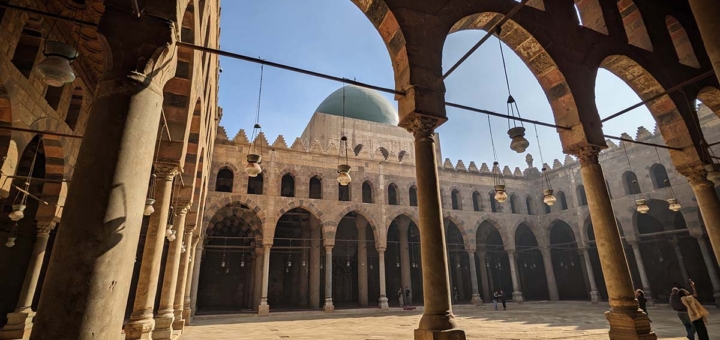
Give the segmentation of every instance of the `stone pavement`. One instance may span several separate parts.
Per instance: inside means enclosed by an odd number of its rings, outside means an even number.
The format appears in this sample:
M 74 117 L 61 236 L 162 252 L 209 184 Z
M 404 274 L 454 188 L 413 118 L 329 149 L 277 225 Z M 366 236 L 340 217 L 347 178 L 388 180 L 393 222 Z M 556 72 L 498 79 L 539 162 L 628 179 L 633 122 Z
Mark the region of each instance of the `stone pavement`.
M 339 310 L 332 314 L 326 314 L 320 311 L 280 313 L 265 317 L 250 315 L 230 315 L 198 316 L 187 330 L 182 340 L 264 339 L 367 340 L 394 339 L 411 339 L 421 315 L 421 309 L 406 312 L 394 307 L 389 313 L 371 309 Z M 581 339 L 585 340 L 608 339 L 608 326 L 603 314 L 608 305 L 594 305 L 584 302 L 569 302 L 551 303 L 535 302 L 522 305 L 509 304 L 507 311 L 494 311 L 490 303 L 480 307 L 462 305 L 454 307 L 458 325 L 465 330 L 468 339 Z M 660 339 L 684 340 L 684 329 L 674 312 L 666 304 L 649 308 L 650 317 L 653 321 L 653 328 Z M 708 307 L 711 314 L 708 325 L 711 339 L 720 339 L 720 310 Z

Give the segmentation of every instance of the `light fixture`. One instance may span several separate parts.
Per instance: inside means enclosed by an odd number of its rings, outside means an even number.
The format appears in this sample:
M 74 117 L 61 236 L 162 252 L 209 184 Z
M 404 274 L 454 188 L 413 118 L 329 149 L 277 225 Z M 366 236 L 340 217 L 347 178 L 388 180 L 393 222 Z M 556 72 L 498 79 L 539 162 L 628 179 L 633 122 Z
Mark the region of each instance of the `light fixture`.
M 23 218 L 24 218 L 24 211 L 27 205 L 23 204 L 16 204 L 11 207 L 13 207 L 13 211 L 9 214 L 9 218 L 13 221 L 16 222 Z
M 639 199 L 635 199 L 636 209 L 639 213 L 644 214 L 648 213 L 650 209 L 647 203 L 646 199 L 643 198 Z
M 641 189 L 637 180 L 633 179 L 630 184 L 636 186 L 639 197 L 635 196 L 636 197 L 635 202 L 635 210 L 641 214 L 645 214 L 648 213 L 650 209 L 648 205 L 647 206 L 647 201 L 642 193 Z M 621 143 L 623 147 L 624 152 L 628 165 L 629 171 L 634 174 L 628 154 L 626 149 L 625 142 Z
M 143 215 L 146 216 L 150 216 L 155 210 L 153 205 L 155 201 L 155 200 L 151 198 L 147 198 L 146 201 L 145 208 L 143 212 Z
M 508 197 L 506 192 L 506 188 L 504 180 L 502 177 L 498 162 L 496 160 L 493 164 L 493 175 L 495 184 L 494 187 L 495 194 L 494 197 L 497 202 L 502 203 L 506 201 Z
M 304 259 L 302 262 L 302 266 L 305 267 L 306 266 L 306 262 Z
M 243 238 L 242 240 L 243 244 L 241 258 L 240 267 L 244 267 L 245 263 L 245 239 Z
M 16 238 L 17 236 L 18 225 L 16 222 L 8 235 L 7 240 L 5 244 L 6 247 L 11 248 L 15 245 Z
M 536 124 L 534 124 L 534 130 L 541 160 L 541 164 L 543 164 L 541 171 L 541 184 L 543 195 L 543 202 L 548 206 L 553 206 L 557 200 L 553 193 L 554 193 L 549 176 L 548 169 L 544 165 L 544 161 L 540 142 Z
M 183 241 L 181 248 L 181 253 L 185 253 L 186 251 L 186 247 L 184 242 Z
M 551 206 L 553 206 L 556 201 L 556 198 L 553 193 L 553 189 L 544 189 L 543 192 L 544 198 L 543 196 L 543 201 L 546 205 Z
M 507 104 L 508 120 L 508 134 L 511 139 L 510 149 L 518 153 L 523 153 L 529 145 L 529 141 L 525 137 L 525 129 L 522 125 L 522 120 L 519 127 L 517 124 L 515 118 L 521 118 L 519 109 L 515 100 L 511 93 L 509 81 L 502 43 L 500 39 L 498 39 L 502 63 L 508 94 Z M 500 26 L 497 27 L 497 35 L 499 38 L 501 31 Z
M 663 182 L 664 186 L 666 189 L 666 200 L 668 204 L 668 207 L 671 211 L 676 212 L 682 208 L 677 199 L 669 179 L 666 173 L 666 177 Z M 661 165 L 661 160 L 657 146 L 655 149 L 657 156 L 658 160 L 658 164 Z
M 337 168 L 338 175 L 337 179 L 341 186 L 346 186 L 352 181 L 351 177 L 349 173 L 351 167 L 349 165 L 345 164 L 339 164 Z
M 169 213 L 167 225 L 166 230 L 166 237 L 169 242 L 173 242 L 176 238 L 176 232 L 174 229 L 174 206 L 171 205 L 169 209 Z
M 46 85 L 54 87 L 61 87 L 74 81 L 76 77 L 74 72 L 70 64 L 77 58 L 78 54 L 75 48 L 67 44 L 57 41 L 45 41 L 43 52 L 45 59 L 36 65 L 36 70 L 40 75 L 42 80 Z
M 397 269 L 398 268 L 400 267 L 400 263 L 398 261 L 396 264 Z
M 263 171 L 260 165 L 262 161 L 262 139 L 257 137 L 262 133 L 261 126 L 259 122 L 260 118 L 263 81 L 264 65 L 261 64 L 261 68 L 259 86 L 258 100 L 255 121 L 251 137 L 251 145 L 247 157 L 247 164 L 245 168 L 246 173 L 251 177 L 256 177 Z M 255 145 L 258 143 L 258 138 L 260 143 L 259 148 Z
M 666 201 L 669 203 L 669 209 L 674 212 L 676 212 L 680 211 L 682 207 L 681 206 L 676 198 L 671 198 Z
M 351 168 L 348 161 L 349 155 L 348 137 L 345 134 L 345 86 L 343 83 L 342 92 L 342 117 L 340 145 L 340 153 L 338 156 L 338 164 L 337 169 L 338 175 L 337 180 L 341 186 L 346 186 L 350 183 L 352 179 L 349 173 Z M 345 159 L 345 163 L 340 163 L 342 158 L 342 153 L 344 150 Z
M 227 267 L 226 266 L 226 256 L 227 242 L 227 238 L 225 238 L 224 241 L 223 253 L 222 255 L 221 268 Z

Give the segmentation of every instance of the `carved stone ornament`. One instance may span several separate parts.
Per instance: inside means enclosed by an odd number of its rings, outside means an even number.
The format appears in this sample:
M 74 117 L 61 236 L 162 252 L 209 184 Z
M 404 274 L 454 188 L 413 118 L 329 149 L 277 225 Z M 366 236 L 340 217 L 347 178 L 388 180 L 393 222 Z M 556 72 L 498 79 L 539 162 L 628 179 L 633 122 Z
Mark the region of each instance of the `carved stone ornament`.
M 597 146 L 589 145 L 581 147 L 575 152 L 575 156 L 577 156 L 581 166 L 585 166 L 599 164 L 598 158 L 599 154 L 602 149 Z
M 413 134 L 416 139 L 427 139 L 432 138 L 434 134 L 434 130 L 438 125 L 442 123 L 442 119 L 434 117 L 421 115 L 416 113 L 414 113 L 404 119 L 399 125 L 404 128 L 408 131 Z

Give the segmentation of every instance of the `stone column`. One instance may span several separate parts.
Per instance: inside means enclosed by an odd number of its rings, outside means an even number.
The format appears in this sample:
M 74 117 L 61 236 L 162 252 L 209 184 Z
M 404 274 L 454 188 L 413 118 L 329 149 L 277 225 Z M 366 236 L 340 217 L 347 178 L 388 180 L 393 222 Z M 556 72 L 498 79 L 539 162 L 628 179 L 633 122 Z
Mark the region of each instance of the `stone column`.
M 364 307 L 368 306 L 368 281 L 367 250 L 366 233 L 368 222 L 361 218 L 357 218 L 356 223 L 358 234 L 358 301 L 360 306 Z
M 705 238 L 701 235 L 702 236 L 696 236 L 710 279 L 713 287 L 714 293 L 715 303 L 717 307 L 720 307 L 720 279 L 718 279 L 718 275 L 716 270 L 715 265 L 710 254 Z
M 589 252 L 587 247 L 581 248 L 583 260 L 590 286 L 590 295 L 592 304 L 598 304 L 600 300 L 600 295 L 597 286 L 596 280 L 595 278 L 591 260 L 590 259 Z
M 513 288 L 512 296 L 514 301 L 518 303 L 523 303 L 524 299 L 522 293 L 522 289 L 520 285 L 520 282 L 518 278 L 517 263 L 515 257 L 515 250 L 509 250 L 507 251 L 509 262 L 512 282 Z
M 554 270 L 550 248 L 547 246 L 540 247 L 540 248 L 543 259 L 545 271 L 546 278 L 549 292 L 549 296 L 551 301 L 559 301 L 559 295 L 557 287 L 556 279 L 554 274 Z
M 685 283 L 689 282 L 689 278 L 688 275 L 681 250 L 678 244 L 678 240 L 676 236 L 673 236 L 669 241 L 673 248 L 677 258 L 682 277 L 683 277 L 683 282 Z
M 261 295 L 260 304 L 258 308 L 258 315 L 269 315 L 270 309 L 269 311 L 270 306 L 268 304 L 268 294 L 269 276 L 270 254 L 271 249 L 272 245 L 263 244 L 263 265 L 262 276 Z
M 383 310 L 389 310 L 389 306 L 388 302 L 386 284 L 385 261 L 385 254 L 386 248 L 382 247 L 378 247 L 377 249 L 379 256 L 379 282 L 380 290 L 379 307 Z
M 476 254 L 477 254 L 479 262 L 480 270 L 480 274 L 482 286 L 483 296 L 486 302 L 491 302 L 490 286 L 489 281 L 487 269 L 486 256 L 486 252 L 483 248 L 482 250 L 477 250 Z
M 648 305 L 653 305 L 653 300 L 648 278 L 646 272 L 639 245 L 637 241 L 629 241 L 630 244 L 633 250 L 641 281 L 645 295 L 648 301 L 647 302 Z
M 21 292 L 15 310 L 7 315 L 7 323 L 0 332 L 0 339 L 29 339 L 30 334 L 33 326 L 33 318 L 36 314 L 31 308 L 43 263 L 46 249 L 50 232 L 55 226 L 53 222 L 38 224 L 36 238 L 26 272 Z
M 180 264 L 177 278 L 177 282 L 173 305 L 174 315 L 173 330 L 184 331 L 185 320 L 183 316 L 185 301 L 190 302 L 189 299 L 190 298 L 188 286 L 191 278 L 189 274 L 190 260 L 194 247 L 193 233 L 195 229 L 195 225 L 187 225 L 184 229 L 185 234 L 183 238 L 183 243 L 185 246 L 185 251 L 181 256 Z
M 140 271 L 132 313 L 129 322 L 125 325 L 126 339 L 148 339 L 155 328 L 155 322 L 153 315 L 163 249 L 171 201 L 172 185 L 174 177 L 178 174 L 177 166 L 155 164 L 155 170 L 157 177 L 155 186 L 156 202 L 160 209 L 150 216 L 144 247 Z
M 310 288 L 309 297 L 309 307 L 312 309 L 316 309 L 320 308 L 320 283 L 321 271 L 320 267 L 321 255 L 321 248 L 322 234 L 321 228 L 317 223 L 313 224 L 311 221 L 311 233 L 310 266 L 310 280 L 309 284 Z
M 264 247 L 255 247 L 255 272 L 254 279 L 255 277 L 253 305 L 254 304 L 253 310 L 258 312 L 258 307 L 260 303 L 262 296 L 263 265 L 264 265 Z
M 639 310 L 627 261 L 624 255 L 624 249 L 607 189 L 602 169 L 597 160 L 601 147 L 590 145 L 573 148 L 573 152 L 578 158 L 580 163 L 582 179 L 586 190 L 589 210 L 593 226 L 598 251 L 608 293 L 611 309 L 605 315 L 610 325 L 609 335 L 611 339 L 657 339 L 656 335 L 652 332 L 649 317 Z
M 333 270 L 332 261 L 332 253 L 333 245 L 325 245 L 326 252 L 325 261 L 326 259 L 325 268 L 325 297 L 324 312 L 333 312 L 334 308 L 332 300 L 332 268 Z
M 302 235 L 303 240 L 301 244 L 302 247 L 300 255 L 300 262 L 297 267 L 300 272 L 299 293 L 299 306 L 302 308 L 308 308 L 309 304 L 309 276 L 308 251 L 306 251 L 305 247 L 310 244 L 307 240 L 312 237 L 309 228 L 304 228 Z
M 706 178 L 707 172 L 703 170 L 687 171 L 683 171 L 677 170 L 688 178 L 696 198 L 697 202 L 704 224 L 706 228 L 709 240 L 715 255 L 716 260 L 720 262 L 720 200 L 714 188 L 713 183 Z M 719 35 L 716 31 L 715 36 Z M 704 1 L 702 0 L 694 0 L 697 1 Z
M 468 250 L 468 255 L 470 271 L 471 278 L 472 292 L 472 296 L 471 303 L 478 306 L 482 305 L 482 300 L 480 296 L 479 291 L 477 276 L 476 266 L 474 254 L 475 254 L 475 250 Z
M 400 125 L 404 127 L 414 135 L 415 141 L 416 171 L 421 247 L 424 302 L 424 311 L 418 327 L 415 331 L 415 339 L 465 339 L 465 332 L 457 328 L 451 306 L 451 292 L 447 264 L 446 245 L 440 196 L 439 180 L 433 135 L 435 127 L 441 123 L 439 119 L 413 112 L 409 112 L 403 119 Z M 436 93 L 429 90 L 414 87 L 410 89 L 414 95 L 423 97 L 423 104 L 429 104 Z
M 62 230 L 56 237 L 45 280 L 52 283 L 43 287 L 31 339 L 76 340 L 101 339 L 114 339 L 120 337 L 134 266 L 132 259 L 136 253 L 160 120 L 164 84 L 175 72 L 176 65 L 175 40 L 179 26 L 157 18 L 177 19 L 176 3 L 166 2 L 146 9 L 140 19 L 124 9 L 108 6 L 104 9 L 97 32 L 106 47 L 104 55 L 109 61 L 95 87 L 95 92 L 76 162 L 61 220 Z M 128 32 L 143 32 L 143 34 L 128 34 Z
M 197 298 L 199 285 L 199 281 L 200 271 L 202 263 L 202 258 L 204 251 L 203 243 L 203 239 L 200 238 L 193 255 L 192 286 L 191 284 L 190 300 L 191 300 L 189 313 L 185 319 L 187 320 L 191 320 L 197 310 Z
M 411 267 L 409 249 L 409 238 L 408 234 L 410 221 L 407 219 L 401 219 L 397 222 L 399 233 L 400 245 L 399 252 L 400 250 L 401 278 L 401 287 L 404 293 L 407 288 L 412 287 L 411 282 Z M 410 304 L 410 301 L 404 301 L 406 305 Z
M 720 17 L 720 8 L 715 0 L 688 0 L 694 16 L 701 35 L 704 46 L 711 61 L 717 78 L 720 82 L 720 32 L 720 24 L 717 19 Z
M 188 263 L 186 283 L 184 290 L 184 300 L 182 314 L 183 324 L 185 325 L 190 324 L 193 307 L 192 308 L 193 296 L 193 288 L 197 293 L 197 287 L 198 282 L 193 283 L 194 273 L 195 266 L 199 269 L 200 263 L 197 251 L 199 247 L 201 254 L 202 252 L 202 247 L 199 236 L 195 234 L 191 235 L 192 243 L 187 242 L 188 250 L 190 254 L 188 258 Z
M 182 245 L 183 245 L 185 224 L 189 203 L 182 203 L 178 206 L 177 217 L 174 221 L 176 233 L 176 239 L 168 244 L 169 246 L 163 280 L 159 309 L 155 318 L 155 328 L 152 335 L 153 339 L 171 339 L 173 331 L 172 325 L 175 320 L 174 304 L 178 278 Z

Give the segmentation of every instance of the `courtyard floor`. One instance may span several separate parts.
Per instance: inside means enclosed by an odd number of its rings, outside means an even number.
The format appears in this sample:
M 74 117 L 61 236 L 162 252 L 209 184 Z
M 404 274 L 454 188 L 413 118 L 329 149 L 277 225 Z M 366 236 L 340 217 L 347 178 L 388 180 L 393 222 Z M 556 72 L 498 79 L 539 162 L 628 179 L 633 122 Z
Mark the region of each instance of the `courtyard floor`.
M 365 340 L 396 339 L 412 339 L 414 330 L 417 326 L 422 313 L 421 309 L 413 311 L 405 311 L 395 308 L 388 312 L 371 309 L 338 310 L 330 315 L 320 311 L 279 313 L 264 317 L 245 315 L 226 315 L 198 316 L 186 330 L 182 340 L 264 339 Z M 608 326 L 603 314 L 608 308 L 607 304 L 593 305 L 583 302 L 564 302 L 552 303 L 534 302 L 521 305 L 509 304 L 506 311 L 494 311 L 490 303 L 480 307 L 465 305 L 454 306 L 454 311 L 459 327 L 465 330 L 468 339 L 581 339 L 585 340 L 608 339 Z M 685 340 L 684 328 L 674 312 L 666 305 L 657 305 L 649 309 L 652 326 L 659 339 Z M 707 307 L 710 312 L 708 327 L 711 339 L 720 339 L 720 310 Z

